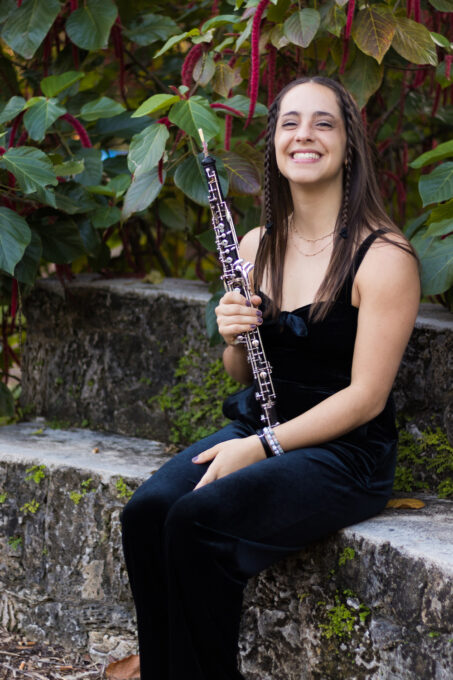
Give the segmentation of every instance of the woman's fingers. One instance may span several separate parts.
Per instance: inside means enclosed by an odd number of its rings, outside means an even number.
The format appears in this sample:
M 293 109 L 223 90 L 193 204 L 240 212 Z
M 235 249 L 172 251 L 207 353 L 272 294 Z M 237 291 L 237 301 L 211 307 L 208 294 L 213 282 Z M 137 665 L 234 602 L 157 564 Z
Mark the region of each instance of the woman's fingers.
M 192 457 L 192 462 L 197 463 L 205 463 L 210 461 L 214 459 L 217 455 L 218 451 L 217 447 L 211 447 L 211 448 L 204 451 L 193 458 Z
M 218 328 L 220 333 L 228 343 L 233 341 L 236 336 L 240 334 L 254 329 L 262 323 L 262 314 L 261 310 L 255 308 L 244 296 L 237 292 L 228 292 L 222 297 L 216 310 Z M 259 297 L 255 295 L 251 297 L 253 303 L 258 304 L 262 301 Z

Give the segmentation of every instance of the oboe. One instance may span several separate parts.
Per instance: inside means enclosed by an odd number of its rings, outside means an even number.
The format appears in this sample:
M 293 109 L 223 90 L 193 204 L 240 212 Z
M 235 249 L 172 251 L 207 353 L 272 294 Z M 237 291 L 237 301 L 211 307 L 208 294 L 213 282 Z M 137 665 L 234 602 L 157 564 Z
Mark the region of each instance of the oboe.
M 238 242 L 234 224 L 230 211 L 224 199 L 217 172 L 215 159 L 209 156 L 203 133 L 199 128 L 199 133 L 203 148 L 204 157 L 201 162 L 205 173 L 208 185 L 208 197 L 219 258 L 223 271 L 221 278 L 227 291 L 240 292 L 249 302 L 253 294 L 250 284 L 249 275 L 254 265 L 240 258 Z M 247 349 L 247 358 L 252 370 L 255 389 L 255 397 L 259 404 L 262 412 L 261 420 L 267 427 L 273 427 L 279 424 L 276 413 L 276 398 L 271 376 L 271 367 L 266 358 L 259 330 L 256 328 L 238 336 L 237 340 L 245 344 Z

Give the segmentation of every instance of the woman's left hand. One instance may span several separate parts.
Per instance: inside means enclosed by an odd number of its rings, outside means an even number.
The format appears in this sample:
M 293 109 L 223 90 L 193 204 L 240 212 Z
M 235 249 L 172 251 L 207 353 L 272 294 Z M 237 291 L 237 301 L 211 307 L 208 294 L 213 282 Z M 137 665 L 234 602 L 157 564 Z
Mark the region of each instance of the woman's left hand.
M 249 437 L 224 441 L 208 449 L 192 460 L 196 464 L 205 463 L 213 461 L 204 475 L 195 487 L 197 489 L 217 479 L 219 479 L 235 471 L 266 458 L 265 452 L 257 435 L 253 435 Z

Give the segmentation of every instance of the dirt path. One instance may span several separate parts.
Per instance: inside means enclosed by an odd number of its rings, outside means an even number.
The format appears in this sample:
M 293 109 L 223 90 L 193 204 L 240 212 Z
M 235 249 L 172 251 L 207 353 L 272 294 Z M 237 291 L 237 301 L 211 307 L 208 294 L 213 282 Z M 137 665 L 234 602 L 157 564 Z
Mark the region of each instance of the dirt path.
M 104 664 L 94 663 L 87 654 L 81 653 L 76 650 L 72 652 L 68 652 L 60 645 L 43 642 L 35 642 L 29 641 L 19 634 L 11 633 L 0 627 L 0 680 L 79 680 L 83 679 L 92 680 L 102 680 L 106 679 Z

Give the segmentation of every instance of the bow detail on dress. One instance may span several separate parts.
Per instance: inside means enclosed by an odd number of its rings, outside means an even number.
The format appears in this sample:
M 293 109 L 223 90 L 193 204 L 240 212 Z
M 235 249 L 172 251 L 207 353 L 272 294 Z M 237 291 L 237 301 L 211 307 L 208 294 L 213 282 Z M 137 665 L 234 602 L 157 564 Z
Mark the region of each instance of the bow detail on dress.
M 279 325 L 288 327 L 294 334 L 300 337 L 304 337 L 308 335 L 308 330 L 306 324 L 303 319 L 299 316 L 291 312 L 284 311 L 279 314 L 278 320 Z

